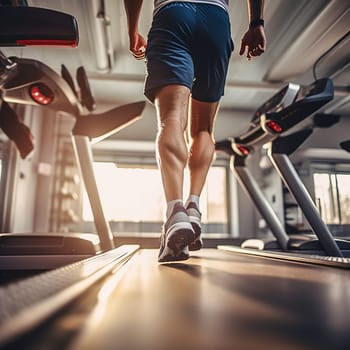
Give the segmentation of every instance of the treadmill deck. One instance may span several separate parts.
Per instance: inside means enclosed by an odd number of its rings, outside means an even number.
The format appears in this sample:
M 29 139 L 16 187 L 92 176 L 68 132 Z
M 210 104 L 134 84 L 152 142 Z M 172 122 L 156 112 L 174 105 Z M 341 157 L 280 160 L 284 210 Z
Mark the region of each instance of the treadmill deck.
M 192 252 L 192 257 L 184 262 L 158 264 L 157 259 L 158 250 L 138 250 L 125 265 L 68 306 L 53 319 L 15 345 L 25 344 L 25 349 L 85 349 L 143 349 L 330 349 L 345 349 L 350 342 L 350 334 L 348 328 L 350 321 L 350 277 L 348 271 L 343 269 L 229 253 L 213 249 Z

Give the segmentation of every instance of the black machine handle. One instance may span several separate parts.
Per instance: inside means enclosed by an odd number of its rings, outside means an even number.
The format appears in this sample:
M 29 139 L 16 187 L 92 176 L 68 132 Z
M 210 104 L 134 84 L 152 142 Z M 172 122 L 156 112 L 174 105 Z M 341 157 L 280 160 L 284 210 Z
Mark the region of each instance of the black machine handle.
M 306 128 L 308 129 L 303 129 L 293 133 L 286 136 L 280 137 L 276 139 L 272 142 L 272 151 L 273 153 L 290 155 L 295 151 L 296 151 L 301 144 L 306 141 L 306 140 L 313 132 L 314 131 L 310 128 Z
M 221 151 L 226 153 L 230 155 L 233 155 L 234 153 L 232 147 L 232 140 L 228 139 L 224 139 L 226 140 L 218 141 L 215 144 L 215 150 L 217 151 Z

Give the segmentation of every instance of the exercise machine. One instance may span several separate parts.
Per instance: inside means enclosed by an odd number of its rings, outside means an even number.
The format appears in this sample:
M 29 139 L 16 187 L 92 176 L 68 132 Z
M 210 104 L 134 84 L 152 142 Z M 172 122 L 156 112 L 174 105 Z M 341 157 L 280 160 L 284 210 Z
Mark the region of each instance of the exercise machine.
M 141 118 L 146 101 L 138 102 L 116 107 L 103 113 L 92 114 L 95 104 L 84 68 L 80 66 L 77 71 L 77 80 L 81 93 L 81 99 L 74 87 L 73 79 L 63 64 L 61 76 L 48 66 L 37 60 L 14 57 L 6 57 L 0 50 L 0 77 L 1 105 L 0 118 L 4 122 L 0 124 L 3 129 L 15 143 L 24 159 L 33 149 L 30 137 L 30 131 L 20 121 L 10 104 L 34 105 L 68 113 L 76 119 L 71 133 L 71 137 L 77 161 L 90 202 L 98 235 L 92 234 L 58 232 L 45 234 L 40 233 L 36 234 L 5 233 L 0 235 L 0 265 L 2 269 L 49 269 L 86 258 L 115 247 L 112 233 L 104 214 L 98 191 L 93 169 L 93 158 L 90 144 L 91 140 L 96 142 L 118 131 Z M 3 7 L 0 12 L 1 33 L 0 42 L 1 46 L 24 45 L 53 45 L 76 46 L 78 42 L 78 28 L 74 17 L 52 10 L 25 7 Z M 45 26 L 38 26 L 39 21 L 44 22 Z
M 231 169 L 244 189 L 248 194 L 265 220 L 274 236 L 274 240 L 250 239 L 243 242 L 241 248 L 264 251 L 274 251 L 331 256 L 341 258 L 345 255 L 350 257 L 350 242 L 345 240 L 335 240 L 321 219 L 315 206 L 309 194 L 288 157 L 312 134 L 312 128 L 306 128 L 287 134 L 287 132 L 310 116 L 333 98 L 333 87 L 331 79 L 321 79 L 308 86 L 301 86 L 297 84 L 289 84 L 277 93 L 257 110 L 252 120 L 252 124 L 248 131 L 237 137 L 217 142 L 216 150 L 225 152 L 231 156 Z M 313 234 L 295 235 L 288 236 L 280 221 L 250 172 L 245 163 L 248 156 L 255 150 L 264 145 L 268 150 L 268 156 L 288 189 L 301 209 L 312 230 Z
M 21 157 L 25 158 L 33 149 L 29 129 L 21 122 L 11 104 L 34 105 L 65 112 L 73 116 L 75 120 L 71 135 L 77 161 L 89 198 L 98 235 L 94 234 L 68 233 L 28 234 L 8 233 L 0 234 L 0 270 L 50 270 L 0 288 L 0 347 L 41 323 L 108 274 L 122 268 L 135 252 L 139 249 L 139 245 L 123 245 L 115 248 L 112 234 L 105 218 L 98 191 L 92 165 L 91 140 L 100 140 L 114 133 L 140 118 L 146 103 L 142 101 L 114 108 L 104 113 L 92 114 L 95 104 L 83 66 L 78 68 L 77 79 L 81 94 L 80 99 L 74 88 L 73 80 L 65 66 L 62 66 L 61 76 L 40 61 L 14 57 L 6 57 L 0 50 L 0 126 L 3 130 L 16 145 Z M 0 46 L 53 45 L 76 46 L 78 42 L 78 28 L 74 17 L 55 11 L 28 7 L 3 7 L 0 12 Z M 39 21 L 43 26 L 38 26 Z

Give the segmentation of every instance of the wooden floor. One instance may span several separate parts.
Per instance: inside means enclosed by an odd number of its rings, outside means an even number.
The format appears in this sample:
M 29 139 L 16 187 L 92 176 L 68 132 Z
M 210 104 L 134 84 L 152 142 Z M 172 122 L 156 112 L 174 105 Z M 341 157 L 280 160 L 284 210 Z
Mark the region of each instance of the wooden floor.
M 212 249 L 206 249 L 195 254 L 184 263 L 157 264 L 157 250 L 141 250 L 119 271 L 105 279 L 102 283 L 68 307 L 59 315 L 30 337 L 24 340 L 27 349 L 115 350 L 158 349 L 166 350 L 173 349 L 271 349 L 328 349 L 350 349 L 350 275 L 348 270 L 227 253 Z

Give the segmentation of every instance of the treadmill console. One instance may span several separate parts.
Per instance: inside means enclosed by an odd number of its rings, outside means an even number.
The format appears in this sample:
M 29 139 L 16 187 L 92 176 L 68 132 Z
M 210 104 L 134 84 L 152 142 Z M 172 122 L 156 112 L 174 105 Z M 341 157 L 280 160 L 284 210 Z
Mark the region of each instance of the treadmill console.
M 312 115 L 316 111 L 331 100 L 333 99 L 333 84 L 331 79 L 326 78 L 318 80 L 307 86 L 301 86 L 297 84 L 290 83 L 278 92 L 256 110 L 252 119 L 250 129 L 233 139 L 231 152 L 238 155 L 242 149 L 251 151 L 251 146 L 256 146 L 265 144 L 272 141 L 288 130 Z M 240 145 L 240 150 L 234 149 L 234 145 Z M 220 149 L 219 143 L 215 148 Z
M 333 99 L 333 84 L 331 79 L 326 78 L 315 81 L 313 84 L 300 88 L 293 103 L 290 104 L 279 111 L 270 111 L 261 116 L 260 120 L 262 128 L 268 132 L 276 133 L 281 133 L 286 131 L 293 127 L 307 118 L 324 105 Z
M 252 122 L 259 122 L 260 116 L 268 112 L 278 112 L 294 102 L 300 90 L 300 86 L 297 84 L 290 83 L 279 91 L 267 101 L 257 109 L 253 117 Z
M 276 133 L 270 130 L 263 127 L 262 120 L 266 119 L 265 117 L 267 113 L 278 112 L 284 109 L 295 101 L 297 95 L 301 86 L 297 84 L 290 83 L 280 90 L 267 101 L 258 108 L 254 114 L 251 123 L 250 127 L 247 132 L 244 133 L 235 139 L 236 143 L 248 145 L 252 145 L 257 143 L 262 144 L 268 142 L 272 136 Z
M 315 96 L 324 92 L 328 93 L 332 93 L 333 87 L 329 84 L 332 82 L 328 79 L 320 79 L 309 85 L 307 85 L 301 86 L 296 98 L 296 102 L 301 100 L 307 97 Z

